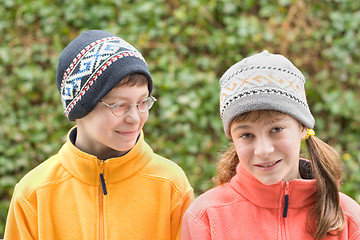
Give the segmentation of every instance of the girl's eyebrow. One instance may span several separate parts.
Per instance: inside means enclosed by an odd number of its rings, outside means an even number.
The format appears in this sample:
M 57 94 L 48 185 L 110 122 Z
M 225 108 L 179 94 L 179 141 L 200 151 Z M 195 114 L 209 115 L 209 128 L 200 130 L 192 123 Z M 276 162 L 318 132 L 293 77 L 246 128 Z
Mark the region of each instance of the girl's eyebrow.
M 247 130 L 253 128 L 249 125 L 243 124 L 238 124 L 231 130 L 234 131 Z
M 264 126 L 268 126 L 273 125 L 279 122 L 283 121 L 287 121 L 286 117 L 280 116 L 275 118 L 274 118 L 269 121 L 266 121 L 264 125 Z M 233 131 L 241 129 L 242 130 L 244 130 L 251 129 L 253 126 L 247 124 L 235 123 L 236 125 L 233 129 Z
M 247 129 L 251 128 L 251 126 L 244 124 L 242 125 L 241 124 L 237 125 L 234 129 Z
M 289 119 L 284 116 L 285 117 L 280 116 L 280 117 L 275 118 L 271 120 L 268 124 L 268 125 L 273 124 L 275 124 L 279 122 L 285 121 L 285 122 L 289 120 Z

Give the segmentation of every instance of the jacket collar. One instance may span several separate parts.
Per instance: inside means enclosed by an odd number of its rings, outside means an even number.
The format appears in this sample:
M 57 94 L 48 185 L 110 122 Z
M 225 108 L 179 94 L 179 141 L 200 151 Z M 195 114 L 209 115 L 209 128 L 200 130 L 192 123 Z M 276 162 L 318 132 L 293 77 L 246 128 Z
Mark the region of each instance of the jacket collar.
M 316 180 L 312 179 L 295 179 L 286 182 L 282 181 L 276 184 L 270 185 L 264 185 L 249 173 L 238 163 L 237 170 L 237 174 L 232 179 L 230 183 L 233 189 L 239 194 L 249 201 L 258 206 L 266 208 L 282 208 L 284 205 L 284 198 L 287 193 L 289 197 L 289 208 L 299 208 L 313 204 L 315 200 L 316 184 Z
M 62 147 L 59 152 L 60 158 L 60 162 L 68 172 L 80 181 L 84 182 L 91 185 L 99 185 L 99 175 L 102 171 L 107 184 L 117 182 L 125 179 L 133 175 L 142 169 L 151 159 L 153 152 L 149 145 L 144 140 L 143 132 L 141 132 L 138 140 L 132 149 L 123 156 L 109 159 L 102 161 L 95 156 L 82 151 L 75 146 L 71 140 L 76 136 L 76 126 L 69 131 L 66 143 Z

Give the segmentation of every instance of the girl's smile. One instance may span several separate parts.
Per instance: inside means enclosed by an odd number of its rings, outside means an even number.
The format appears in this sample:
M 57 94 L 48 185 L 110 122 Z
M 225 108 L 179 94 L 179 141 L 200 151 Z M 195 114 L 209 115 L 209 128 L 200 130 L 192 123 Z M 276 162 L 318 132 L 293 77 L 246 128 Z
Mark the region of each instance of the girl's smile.
M 278 164 L 282 161 L 280 160 L 272 162 L 271 162 L 259 164 L 255 164 L 256 167 L 264 168 L 264 170 L 268 169 L 272 168 L 271 169 L 276 166 L 278 166 Z

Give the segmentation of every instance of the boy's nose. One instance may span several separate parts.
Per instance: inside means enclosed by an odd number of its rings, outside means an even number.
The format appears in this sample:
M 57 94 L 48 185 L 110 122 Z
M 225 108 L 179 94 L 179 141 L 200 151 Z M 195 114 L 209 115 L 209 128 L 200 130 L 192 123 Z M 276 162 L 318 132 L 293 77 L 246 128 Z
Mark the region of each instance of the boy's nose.
M 139 111 L 138 111 L 136 106 L 131 106 L 127 113 L 125 115 L 125 121 L 128 123 L 136 123 L 140 121 Z
M 269 155 L 270 154 L 274 152 L 274 147 L 272 142 L 271 139 L 264 137 L 260 137 L 257 139 L 256 140 L 254 148 L 254 154 L 259 157 L 263 158 L 267 158 Z

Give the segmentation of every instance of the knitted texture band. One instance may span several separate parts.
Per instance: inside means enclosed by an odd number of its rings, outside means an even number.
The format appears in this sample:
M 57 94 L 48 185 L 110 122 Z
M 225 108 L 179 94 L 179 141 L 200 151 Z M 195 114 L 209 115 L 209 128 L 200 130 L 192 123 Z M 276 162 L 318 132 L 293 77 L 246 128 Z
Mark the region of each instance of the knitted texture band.
M 310 111 L 306 98 L 304 86 L 305 82 L 305 77 L 288 59 L 281 55 L 277 54 L 271 54 L 265 51 L 243 59 L 229 68 L 220 79 L 220 115 L 222 119 L 224 130 L 227 137 L 231 139 L 230 132 L 230 126 L 234 118 L 239 115 L 248 112 L 256 110 L 275 110 L 289 115 L 293 117 L 310 129 L 314 127 L 315 121 Z
M 98 30 L 91 30 L 81 34 L 70 43 L 63 51 L 60 56 L 56 76 L 57 86 L 60 93 L 64 109 L 64 115 L 71 121 L 81 118 L 85 116 L 94 109 L 98 102 L 122 80 L 127 76 L 133 73 L 140 73 L 145 75 L 148 79 L 149 94 L 151 93 L 153 85 L 151 76 L 147 65 L 141 53 L 125 40 L 106 32 Z

